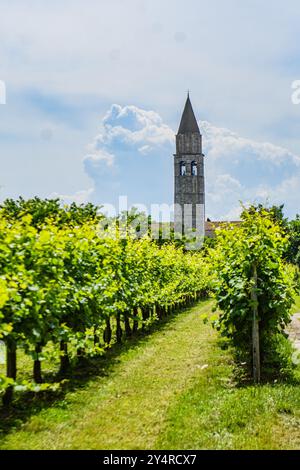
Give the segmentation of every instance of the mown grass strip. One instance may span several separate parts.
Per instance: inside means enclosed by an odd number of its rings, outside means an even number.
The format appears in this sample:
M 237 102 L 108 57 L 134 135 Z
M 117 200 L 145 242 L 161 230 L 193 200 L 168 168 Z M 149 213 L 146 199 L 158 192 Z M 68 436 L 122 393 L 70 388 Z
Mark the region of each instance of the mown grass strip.
M 234 372 L 234 364 L 230 351 L 222 349 L 217 332 L 202 321 L 201 314 L 210 312 L 212 302 L 202 302 L 194 308 L 173 316 L 164 326 L 126 347 L 120 348 L 120 354 L 115 355 L 104 375 L 93 380 L 67 394 L 63 400 L 37 413 L 21 426 L 11 430 L 2 440 L 1 449 L 297 449 L 300 445 L 300 390 L 299 381 L 265 384 L 259 387 L 237 383 Z

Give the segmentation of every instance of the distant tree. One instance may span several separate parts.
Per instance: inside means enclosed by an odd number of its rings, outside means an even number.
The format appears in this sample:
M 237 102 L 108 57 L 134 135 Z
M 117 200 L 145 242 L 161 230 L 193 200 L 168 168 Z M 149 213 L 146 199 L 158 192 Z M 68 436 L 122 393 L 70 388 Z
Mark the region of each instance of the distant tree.
M 289 245 L 287 250 L 286 257 L 288 261 L 294 264 L 297 264 L 300 268 L 300 216 L 296 214 L 296 219 L 289 222 L 288 227 L 289 241 Z
M 74 202 L 69 205 L 62 205 L 60 199 L 42 199 L 36 197 L 26 200 L 21 197 L 16 200 L 10 199 L 6 199 L 0 206 L 3 216 L 13 221 L 20 219 L 29 214 L 32 218 L 31 225 L 39 229 L 46 221 L 51 219 L 52 223 L 59 224 L 68 224 L 74 226 L 83 224 L 86 222 L 96 222 L 102 219 L 101 208 L 90 203 L 78 205 Z
M 288 220 L 284 215 L 284 204 L 277 206 L 278 205 L 273 205 L 269 207 L 262 204 L 258 204 L 256 205 L 252 205 L 247 209 L 244 210 L 244 213 L 254 214 L 257 213 L 268 213 L 273 221 L 278 224 L 283 228 L 287 228 L 288 224 Z
M 284 232 L 287 236 L 288 240 L 285 251 L 283 255 L 285 260 L 300 267 L 300 215 L 297 214 L 295 220 L 288 220 L 284 215 L 284 205 L 265 207 L 261 204 L 253 205 L 248 209 L 249 213 L 253 214 L 259 212 L 261 213 L 266 212 L 270 214 L 272 220 L 279 225 Z

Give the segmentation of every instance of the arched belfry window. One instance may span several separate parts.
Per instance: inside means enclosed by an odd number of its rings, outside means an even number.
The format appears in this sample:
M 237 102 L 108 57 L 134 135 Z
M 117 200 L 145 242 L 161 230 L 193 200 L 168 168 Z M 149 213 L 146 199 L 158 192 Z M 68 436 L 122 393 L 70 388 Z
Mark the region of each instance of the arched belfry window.
M 180 174 L 181 176 L 185 176 L 186 174 L 186 166 L 185 162 L 180 162 Z
M 197 162 L 193 161 L 191 164 L 191 172 L 192 176 L 197 176 L 198 173 Z

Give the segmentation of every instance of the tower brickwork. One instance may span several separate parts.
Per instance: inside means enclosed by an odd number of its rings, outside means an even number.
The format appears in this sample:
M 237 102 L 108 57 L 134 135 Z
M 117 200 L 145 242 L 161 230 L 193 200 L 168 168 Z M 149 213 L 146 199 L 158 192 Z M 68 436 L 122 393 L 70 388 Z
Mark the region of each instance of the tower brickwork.
M 175 214 L 175 230 L 181 232 L 188 228 L 200 230 L 204 230 L 205 212 L 205 189 L 204 166 L 204 155 L 202 151 L 202 136 L 199 129 L 191 103 L 189 95 L 188 96 L 185 105 L 176 139 L 176 153 L 174 156 L 174 192 Z

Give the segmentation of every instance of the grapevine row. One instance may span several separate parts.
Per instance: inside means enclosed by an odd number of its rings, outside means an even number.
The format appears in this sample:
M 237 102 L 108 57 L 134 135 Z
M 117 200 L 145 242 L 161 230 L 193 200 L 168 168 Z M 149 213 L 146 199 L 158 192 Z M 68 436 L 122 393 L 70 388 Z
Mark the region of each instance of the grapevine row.
M 69 366 L 70 359 L 69 342 L 74 346 L 79 357 L 89 354 L 98 354 L 115 341 L 120 343 L 123 335 L 131 336 L 140 328 L 160 320 L 174 309 L 189 304 L 208 290 L 209 282 L 209 270 L 203 256 L 198 253 L 184 253 L 182 249 L 170 243 L 159 246 L 146 235 L 139 239 L 124 234 L 120 229 L 100 231 L 98 218 L 93 211 L 79 208 L 60 208 L 54 203 L 39 201 L 16 204 L 10 200 L 0 210 L 0 339 L 6 346 L 6 376 L 0 376 L 0 388 L 5 405 L 11 401 L 17 377 L 16 348 L 22 348 L 33 357 L 33 384 L 43 383 L 41 362 L 40 358 L 46 345 L 50 342 L 60 350 L 60 374 L 64 376 Z

